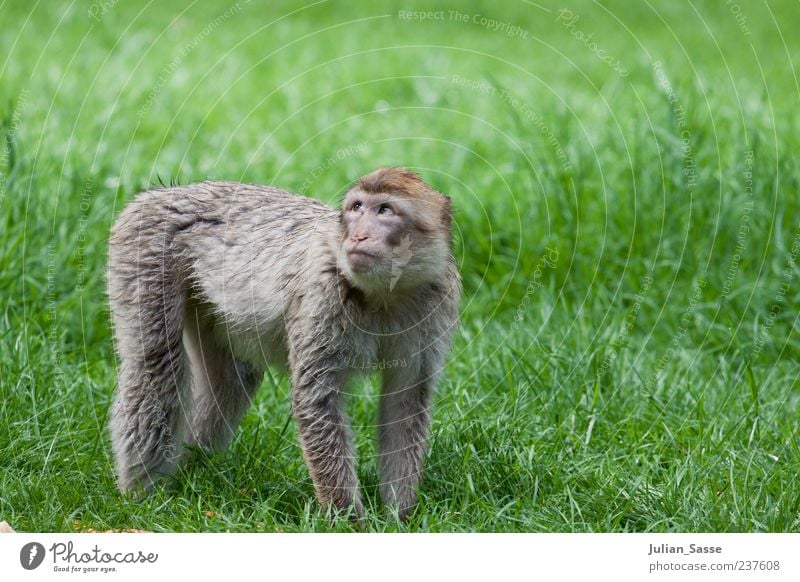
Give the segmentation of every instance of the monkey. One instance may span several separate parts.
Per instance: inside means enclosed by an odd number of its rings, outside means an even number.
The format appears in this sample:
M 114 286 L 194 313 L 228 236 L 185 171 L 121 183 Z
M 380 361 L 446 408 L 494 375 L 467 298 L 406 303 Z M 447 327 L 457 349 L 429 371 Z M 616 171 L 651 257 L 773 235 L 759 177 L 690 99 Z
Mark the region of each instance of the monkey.
M 382 168 L 358 180 L 346 194 L 340 208 L 270 186 L 214 181 L 142 191 L 125 207 L 111 229 L 107 283 L 118 363 L 118 382 L 111 408 L 109 426 L 118 484 L 122 492 L 147 493 L 161 478 L 172 475 L 185 451 L 194 446 L 217 452 L 226 448 L 253 399 L 268 366 L 287 367 L 291 381 L 291 406 L 303 455 L 320 505 L 359 519 L 364 516 L 350 428 L 344 408 L 344 390 L 349 378 L 363 370 L 380 370 L 382 381 L 377 424 L 380 495 L 384 506 L 405 521 L 416 506 L 431 416 L 431 401 L 458 325 L 461 279 L 452 248 L 452 200 L 429 186 L 419 175 L 404 168 Z

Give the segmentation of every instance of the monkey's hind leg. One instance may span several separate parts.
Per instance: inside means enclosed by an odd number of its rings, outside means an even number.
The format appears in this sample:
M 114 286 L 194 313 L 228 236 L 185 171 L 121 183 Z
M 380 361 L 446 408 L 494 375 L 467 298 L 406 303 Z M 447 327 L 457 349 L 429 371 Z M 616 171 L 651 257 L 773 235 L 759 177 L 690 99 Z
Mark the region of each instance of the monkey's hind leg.
M 166 276 L 167 270 L 154 272 L 142 271 L 138 262 L 125 257 L 122 251 L 113 247 L 109 277 L 110 301 L 117 347 L 120 359 L 118 387 L 112 408 L 109 426 L 115 458 L 119 486 L 122 491 L 149 489 L 157 479 L 173 472 L 182 454 L 189 379 L 188 363 L 181 336 L 183 315 L 184 293 L 180 281 Z
M 190 305 L 187 311 L 184 333 L 184 342 L 190 359 L 192 372 L 192 408 L 187 435 L 187 443 L 221 451 L 229 445 L 264 376 L 264 370 L 237 360 L 228 348 L 219 346 L 213 335 L 210 322 L 196 306 Z

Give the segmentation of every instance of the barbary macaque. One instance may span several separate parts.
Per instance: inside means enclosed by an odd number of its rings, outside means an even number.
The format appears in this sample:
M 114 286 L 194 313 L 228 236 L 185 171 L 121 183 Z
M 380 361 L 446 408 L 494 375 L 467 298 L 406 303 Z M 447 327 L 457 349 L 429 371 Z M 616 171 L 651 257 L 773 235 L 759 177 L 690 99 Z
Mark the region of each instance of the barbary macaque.
M 451 243 L 451 200 L 428 186 L 417 174 L 398 168 L 383 168 L 359 180 L 346 195 L 340 211 L 316 200 L 265 186 L 213 181 L 144 191 L 127 206 L 114 225 L 110 241 L 108 286 L 119 365 L 119 380 L 109 423 L 120 488 L 124 491 L 147 491 L 157 479 L 172 473 L 188 444 L 218 450 L 229 444 L 269 365 L 288 365 L 292 386 L 292 411 L 298 427 L 300 445 L 320 502 L 357 518 L 363 515 L 352 441 L 342 398 L 347 379 L 358 371 L 379 369 L 383 377 L 378 416 L 378 463 L 383 503 L 405 519 L 415 506 L 430 420 L 431 399 L 457 324 L 461 282 Z

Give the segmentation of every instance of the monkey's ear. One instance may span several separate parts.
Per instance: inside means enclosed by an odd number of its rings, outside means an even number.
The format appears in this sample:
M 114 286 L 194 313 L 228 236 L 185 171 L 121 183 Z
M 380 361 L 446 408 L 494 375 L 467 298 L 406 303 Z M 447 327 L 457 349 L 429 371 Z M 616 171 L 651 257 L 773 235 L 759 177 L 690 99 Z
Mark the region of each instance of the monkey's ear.
M 442 213 L 441 218 L 443 226 L 449 230 L 451 229 L 452 217 L 452 201 L 450 197 L 443 195 Z

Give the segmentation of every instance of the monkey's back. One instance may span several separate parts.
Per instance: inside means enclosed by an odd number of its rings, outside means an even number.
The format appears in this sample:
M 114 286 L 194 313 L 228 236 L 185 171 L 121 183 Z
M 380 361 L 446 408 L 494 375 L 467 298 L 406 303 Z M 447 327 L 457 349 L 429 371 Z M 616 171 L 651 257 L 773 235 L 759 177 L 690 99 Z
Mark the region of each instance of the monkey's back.
M 336 249 L 328 243 L 337 239 L 339 211 L 314 199 L 266 186 L 225 182 L 207 181 L 189 185 L 145 191 L 137 196 L 123 211 L 113 227 L 110 242 L 109 291 L 112 302 L 129 303 L 134 309 L 143 302 L 158 303 L 166 278 L 172 279 L 167 286 L 173 293 L 177 288 L 199 309 L 198 313 L 215 320 L 221 340 L 239 344 L 238 349 L 252 352 L 252 359 L 262 359 L 264 352 L 277 351 L 283 342 L 283 320 L 288 305 L 304 289 L 313 288 L 324 295 L 335 291 L 324 287 L 336 284 L 327 267 L 336 264 Z

